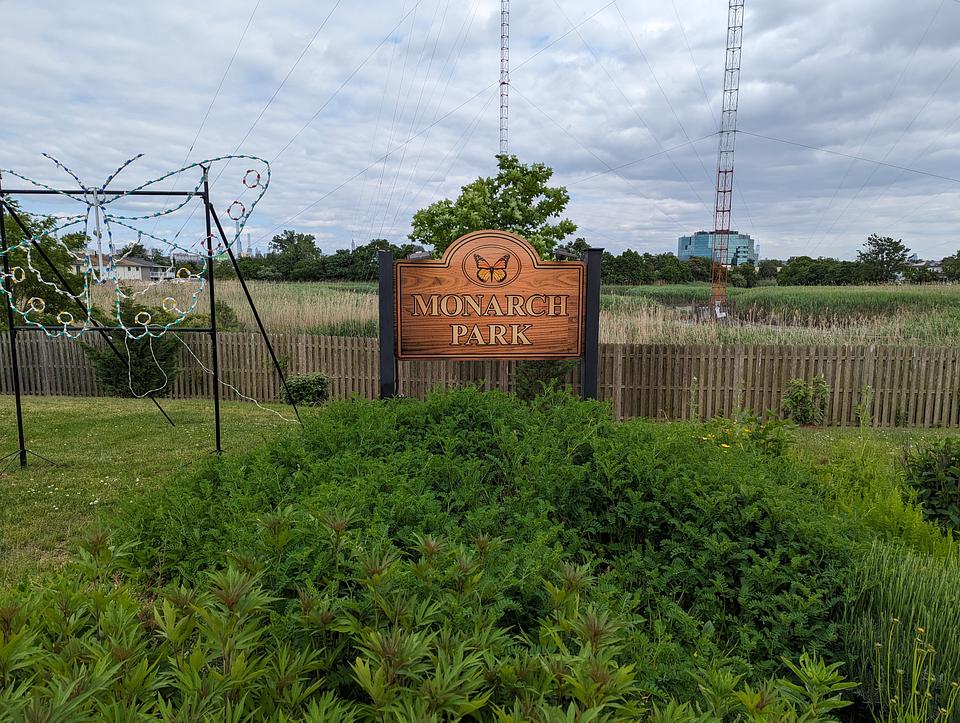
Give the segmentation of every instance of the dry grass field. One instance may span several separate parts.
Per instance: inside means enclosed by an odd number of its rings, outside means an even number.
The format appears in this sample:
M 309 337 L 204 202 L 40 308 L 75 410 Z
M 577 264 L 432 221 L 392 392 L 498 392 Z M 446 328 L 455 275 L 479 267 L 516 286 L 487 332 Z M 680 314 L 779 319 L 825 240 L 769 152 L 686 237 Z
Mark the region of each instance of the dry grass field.
M 729 291 L 734 310 L 727 324 L 699 321 L 693 307 L 706 303 L 710 289 L 704 284 L 663 286 L 605 287 L 602 296 L 601 341 L 623 343 L 730 344 L 886 344 L 920 346 L 960 346 L 960 285 L 915 287 L 762 287 Z M 266 326 L 271 331 L 371 337 L 377 333 L 377 293 L 376 284 L 296 283 L 247 282 Z M 237 281 L 220 281 L 217 285 L 218 299 L 231 308 L 241 328 L 254 328 L 254 319 Z M 157 288 L 142 295 L 145 302 L 158 305 L 167 292 Z

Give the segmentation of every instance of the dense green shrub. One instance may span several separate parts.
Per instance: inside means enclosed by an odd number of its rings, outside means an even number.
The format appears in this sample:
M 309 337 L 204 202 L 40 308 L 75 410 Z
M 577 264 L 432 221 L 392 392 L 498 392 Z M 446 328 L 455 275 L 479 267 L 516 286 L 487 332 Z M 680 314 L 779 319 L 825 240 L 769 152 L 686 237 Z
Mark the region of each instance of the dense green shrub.
M 84 348 L 93 365 L 98 384 L 102 390 L 113 396 L 126 397 L 136 396 L 141 397 L 149 393 L 162 395 L 170 389 L 179 370 L 178 358 L 181 344 L 173 335 L 167 334 L 157 337 L 143 335 L 138 338 L 129 338 L 123 330 L 106 332 L 118 354 L 107 345 L 84 343 Z M 120 306 L 120 313 L 124 323 L 137 334 L 137 318 L 149 319 L 151 324 L 165 324 L 174 320 L 172 316 L 161 309 L 148 307 L 129 298 L 123 300 Z M 97 313 L 95 321 L 111 328 L 119 323 L 113 315 Z M 140 317 L 141 313 L 150 316 Z
M 149 393 L 163 394 L 171 387 L 179 369 L 180 342 L 169 333 L 156 338 L 145 335 L 137 339 L 130 338 L 122 331 L 106 332 L 119 354 L 116 354 L 108 345 L 84 343 L 84 349 L 92 362 L 98 385 L 108 394 L 119 397 L 145 396 Z M 120 306 L 121 319 L 136 333 L 136 318 L 149 318 L 151 324 L 164 324 L 173 321 L 173 317 L 162 310 L 144 306 L 131 299 L 124 299 Z M 95 321 L 107 326 L 117 326 L 117 318 L 109 314 L 97 313 Z M 149 317 L 137 317 L 145 313 Z
M 497 580 L 488 573 L 487 562 L 498 553 L 496 540 L 464 548 L 424 536 L 412 550 L 373 546 L 342 517 L 327 517 L 314 548 L 328 565 L 291 598 L 278 597 L 264 587 L 262 574 L 233 565 L 204 574 L 196 586 L 175 582 L 154 588 L 145 599 L 130 581 L 131 550 L 95 533 L 76 562 L 54 582 L 0 607 L 0 712 L 4 720 L 175 720 L 440 721 L 468 717 L 504 721 L 622 721 L 651 717 L 656 720 L 828 720 L 831 712 L 845 705 L 840 694 L 849 687 L 833 666 L 803 654 L 796 665 L 787 661 L 792 680 L 772 680 L 755 689 L 725 668 L 710 667 L 697 670 L 698 692 L 691 701 L 664 700 L 653 707 L 638 682 L 639 669 L 625 644 L 633 628 L 644 623 L 637 615 L 617 616 L 591 600 L 592 584 L 582 567 L 562 566 L 547 585 L 548 611 L 526 632 L 500 626 L 495 596 Z M 259 527 L 281 551 L 286 544 L 282 526 L 267 520 Z
M 921 508 L 911 502 L 909 493 L 885 456 L 894 452 L 886 445 L 867 444 L 866 438 L 841 435 L 830 435 L 830 454 L 813 461 L 810 468 L 826 495 L 837 505 L 852 512 L 858 523 L 872 535 L 941 558 L 956 555 L 958 551 L 956 542 L 947 531 L 924 520 Z
M 515 368 L 514 383 L 514 393 L 521 399 L 529 401 L 548 390 L 562 387 L 568 375 L 576 366 L 576 362 L 571 360 L 529 360 L 519 362 Z
M 829 387 L 824 376 L 819 374 L 809 381 L 797 378 L 788 381 L 787 388 L 782 404 L 784 414 L 798 424 L 805 425 L 819 425 L 824 422 L 829 394 Z
M 951 529 L 960 531 L 960 438 L 949 437 L 939 440 L 930 441 L 907 453 L 905 463 L 907 482 L 916 493 L 917 499 L 922 506 L 924 517 Z
M 100 389 L 112 396 L 122 397 L 145 396 L 149 393 L 160 395 L 166 394 L 172 386 L 179 369 L 178 357 L 180 344 L 175 338 L 166 335 L 158 338 L 144 337 L 137 339 L 124 338 L 122 332 L 111 332 L 110 336 L 121 356 L 116 355 L 109 347 L 85 344 L 86 351 L 93 363 L 95 375 Z
M 497 585 L 495 605 L 503 625 L 528 632 L 550 609 L 541 582 L 566 560 L 591 563 L 599 574 L 597 599 L 616 613 L 640 613 L 653 624 L 630 634 L 625 645 L 638 664 L 640 682 L 649 692 L 687 694 L 694 690 L 690 660 L 717 657 L 717 650 L 736 651 L 729 662 L 753 681 L 781 670 L 780 655 L 796 658 L 805 650 L 836 653 L 849 562 L 861 539 L 849 519 L 824 503 L 806 472 L 747 435 L 735 446 L 703 441 L 710 427 L 612 421 L 606 406 L 552 392 L 527 405 L 505 394 L 468 389 L 417 400 L 331 402 L 312 416 L 302 437 L 289 437 L 245 457 L 219 460 L 123 514 L 123 536 L 144 541 L 136 559 L 155 578 L 197 581 L 227 553 L 238 564 L 261 571 L 263 584 L 275 595 L 289 598 L 331 564 L 316 551 L 323 518 L 348 515 L 371 542 L 406 549 L 425 534 L 466 545 L 500 536 L 508 540 L 488 563 Z M 285 543 L 280 549 L 252 522 L 267 521 Z
M 317 406 L 326 402 L 328 398 L 328 378 L 320 372 L 300 375 L 294 375 L 287 378 L 285 394 L 288 403 L 309 406 Z

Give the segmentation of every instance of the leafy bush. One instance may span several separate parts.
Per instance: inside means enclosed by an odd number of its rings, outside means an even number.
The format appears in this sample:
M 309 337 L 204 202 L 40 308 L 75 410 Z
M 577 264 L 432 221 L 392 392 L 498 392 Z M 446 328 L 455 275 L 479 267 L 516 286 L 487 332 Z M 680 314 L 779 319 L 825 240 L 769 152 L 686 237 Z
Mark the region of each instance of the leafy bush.
M 857 435 L 829 434 L 829 455 L 818 458 L 810 465 L 811 471 L 826 494 L 837 505 L 852 512 L 858 523 L 873 536 L 942 558 L 957 555 L 957 544 L 945 529 L 925 522 L 921 508 L 911 502 L 909 490 L 904 488 L 902 477 L 888 458 L 892 451 L 887 441 L 872 435 Z
M 755 690 L 725 668 L 698 669 L 699 693 L 692 702 L 666 701 L 652 710 L 625 642 L 633 628 L 644 623 L 638 616 L 620 617 L 591 601 L 593 584 L 582 568 L 563 566 L 547 586 L 547 612 L 528 632 L 511 631 L 499 624 L 500 612 L 489 600 L 498 583 L 486 566 L 497 553 L 497 540 L 465 547 L 423 536 L 414 549 L 383 548 L 353 531 L 343 516 L 326 518 L 316 549 L 328 564 L 292 596 L 278 596 L 263 585 L 263 574 L 234 564 L 206 573 L 196 586 L 172 581 L 143 598 L 131 580 L 131 548 L 94 533 L 77 561 L 57 580 L 0 609 L 0 710 L 12 720 L 220 720 L 401 721 L 456 720 L 466 717 L 505 721 L 614 720 L 702 720 L 705 713 L 717 720 L 826 720 L 829 713 L 845 704 L 838 694 L 851 686 L 831 667 L 804 654 L 797 665 L 784 661 L 797 680 L 771 680 Z M 286 544 L 280 527 L 264 520 L 260 530 L 282 549 Z
M 86 351 L 92 360 L 99 387 L 110 395 L 120 397 L 144 396 L 150 393 L 161 395 L 168 393 L 179 370 L 178 358 L 180 343 L 170 335 L 157 338 L 124 339 L 122 333 L 109 333 L 120 354 L 120 358 L 108 347 L 85 344 Z
M 328 379 L 325 375 L 318 373 L 310 373 L 312 374 L 296 375 L 287 378 L 285 394 L 288 403 L 309 406 L 317 406 L 326 402 L 328 398 Z
M 576 367 L 576 362 L 571 360 L 530 360 L 519 362 L 516 367 L 514 381 L 514 393 L 521 399 L 529 401 L 551 389 L 560 388 L 568 375 Z
M 312 416 L 302 437 L 289 437 L 243 458 L 219 460 L 123 514 L 123 537 L 142 540 L 137 563 L 157 578 L 196 581 L 218 564 L 225 549 L 237 563 L 261 571 L 263 584 L 275 595 L 288 598 L 332 564 L 317 551 L 320 520 L 345 516 L 357 521 L 368 542 L 407 549 L 423 536 L 444 537 L 457 546 L 507 535 L 510 540 L 486 563 L 497 584 L 486 602 L 506 627 L 529 632 L 551 608 L 540 582 L 568 560 L 592 563 L 600 575 L 596 600 L 616 614 L 638 612 L 654 623 L 649 630 L 631 630 L 625 644 L 645 691 L 688 695 L 695 689 L 691 659 L 711 660 L 723 649 L 737 652 L 728 662 L 753 681 L 782 671 L 781 654 L 796 659 L 803 651 L 836 652 L 850 557 L 861 541 L 854 525 L 820 498 L 806 473 L 785 457 L 774 457 L 748 438 L 738 447 L 703 446 L 703 425 L 663 425 L 642 421 L 615 424 L 604 405 L 553 392 L 527 405 L 506 394 L 469 389 L 413 400 L 333 402 Z M 252 522 L 267 520 L 274 531 L 265 537 Z
M 709 670 L 699 686 L 701 701 L 689 703 L 678 703 L 674 700 L 662 707 L 654 705 L 650 719 L 658 723 L 702 723 L 706 721 L 767 721 L 780 723 L 806 721 L 828 721 L 837 720 L 830 714 L 851 704 L 842 697 L 844 692 L 856 687 L 856 683 L 846 681 L 838 671 L 840 663 L 826 664 L 822 659 L 803 654 L 797 665 L 784 658 L 784 662 L 800 683 L 782 679 L 770 681 L 755 690 L 747 684 L 737 688 L 742 678 L 724 670 Z
M 739 447 L 743 449 L 752 448 L 758 450 L 764 454 L 775 456 L 782 456 L 793 441 L 791 433 L 794 428 L 790 423 L 772 416 L 766 419 L 745 410 L 735 418 L 718 417 L 710 424 L 708 434 L 702 437 L 703 441 L 713 441 L 722 448 Z
M 960 438 L 948 437 L 940 440 L 928 442 L 907 453 L 905 463 L 907 482 L 916 493 L 917 499 L 922 506 L 924 517 L 954 530 L 960 531 Z
M 169 390 L 179 370 L 179 352 L 181 344 L 176 338 L 168 334 L 156 338 L 144 335 L 134 340 L 121 331 L 106 332 L 120 355 L 115 354 L 107 345 L 84 343 L 84 348 L 93 365 L 98 384 L 108 394 L 121 397 L 142 396 L 152 392 L 160 396 Z M 169 323 L 174 318 L 161 309 L 151 308 L 124 298 L 120 308 L 121 315 L 127 325 L 136 331 L 135 319 L 142 313 L 150 314 L 151 324 Z M 96 314 L 96 322 L 106 326 L 117 326 L 117 320 L 112 316 Z
M 829 387 L 824 376 L 821 373 L 808 382 L 802 379 L 793 379 L 789 380 L 782 404 L 784 413 L 797 424 L 806 425 L 820 425 L 824 422 L 829 394 Z

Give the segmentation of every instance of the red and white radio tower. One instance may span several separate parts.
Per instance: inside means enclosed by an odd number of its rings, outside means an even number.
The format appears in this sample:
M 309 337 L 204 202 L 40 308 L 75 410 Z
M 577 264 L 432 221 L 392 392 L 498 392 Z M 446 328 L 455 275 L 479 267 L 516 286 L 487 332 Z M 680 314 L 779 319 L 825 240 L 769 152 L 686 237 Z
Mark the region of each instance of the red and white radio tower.
M 729 269 L 729 238 L 731 231 L 731 215 L 733 188 L 734 158 L 741 58 L 743 15 L 744 0 L 729 0 L 727 43 L 725 65 L 719 150 L 712 257 L 711 288 L 710 303 L 719 319 L 726 315 L 728 273 Z
M 501 0 L 501 44 L 500 67 L 500 125 L 499 154 L 505 156 L 508 152 L 508 127 L 509 105 L 509 86 L 510 82 L 509 71 L 509 0 Z

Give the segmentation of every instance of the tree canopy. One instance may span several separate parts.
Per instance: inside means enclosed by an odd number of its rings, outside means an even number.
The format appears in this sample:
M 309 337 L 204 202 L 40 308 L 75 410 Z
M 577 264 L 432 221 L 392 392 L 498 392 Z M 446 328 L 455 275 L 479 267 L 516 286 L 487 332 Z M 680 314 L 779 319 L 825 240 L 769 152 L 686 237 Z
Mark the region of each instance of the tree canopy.
M 415 213 L 409 238 L 414 243 L 433 246 L 437 254 L 441 253 L 456 239 L 469 232 L 485 229 L 495 229 L 513 232 L 527 239 L 543 257 L 549 257 L 552 250 L 578 228 L 571 220 L 561 217 L 570 198 L 565 187 L 550 187 L 548 183 L 554 171 L 543 163 L 523 164 L 514 155 L 498 155 L 498 175 L 491 177 L 481 177 L 462 187 L 460 194 L 456 200 L 442 199 Z
M 149 251 L 140 240 L 127 244 L 120 249 L 119 255 L 128 257 L 146 259 L 150 259 L 153 253 Z
M 942 265 L 943 273 L 947 280 L 954 281 L 960 281 L 960 249 L 954 255 L 943 258 Z
M 11 206 L 55 267 L 67 280 L 76 293 L 82 285 L 81 279 L 74 273 L 75 255 L 85 247 L 87 239 L 82 233 L 63 234 L 59 239 L 48 235 L 58 222 L 51 216 L 35 216 L 25 213 L 13 199 L 6 199 L 7 203 Z M 27 254 L 21 247 L 7 253 L 11 268 L 19 267 L 24 270 L 23 280 L 12 286 L 15 305 L 22 309 L 31 297 L 43 299 L 46 312 L 41 318 L 50 321 L 60 310 L 77 311 L 67 305 L 72 303 L 48 284 L 55 283 L 57 289 L 63 288 L 40 254 L 34 252 L 30 254 L 29 264 L 38 269 L 43 279 L 29 271 Z M 13 247 L 25 238 L 25 234 L 9 213 L 4 213 L 4 228 L 7 247 Z M 0 311 L 0 325 L 6 326 L 6 315 Z M 0 307 L 6 302 L 0 296 Z
M 906 266 L 909 250 L 901 240 L 895 240 L 891 237 L 882 237 L 876 234 L 871 234 L 864 246 L 864 249 L 858 252 L 858 260 L 863 266 L 863 279 L 868 282 L 877 283 L 887 283 L 896 280 L 898 274 L 904 271 Z

